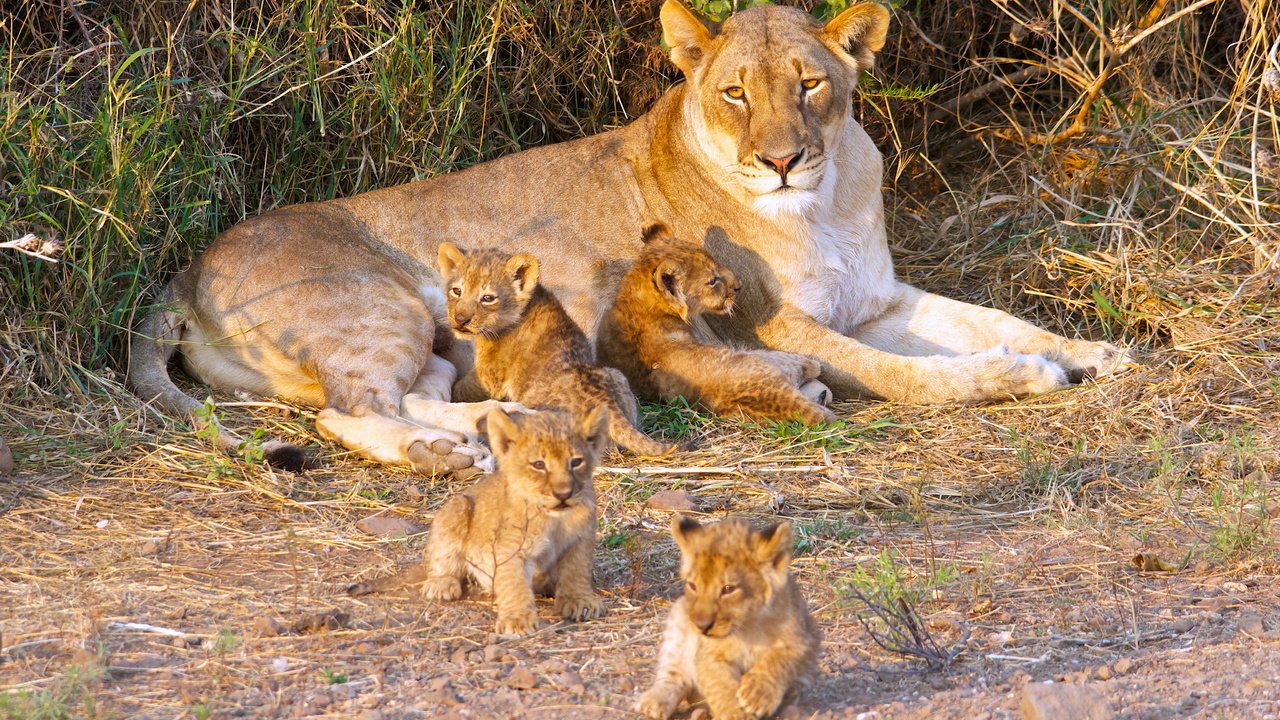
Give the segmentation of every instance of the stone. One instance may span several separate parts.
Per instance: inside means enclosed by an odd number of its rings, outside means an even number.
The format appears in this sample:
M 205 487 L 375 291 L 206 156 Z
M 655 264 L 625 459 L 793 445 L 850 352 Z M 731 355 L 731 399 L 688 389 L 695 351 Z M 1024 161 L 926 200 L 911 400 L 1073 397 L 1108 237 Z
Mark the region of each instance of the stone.
M 692 496 L 684 490 L 662 490 L 649 497 L 647 504 L 648 508 L 656 510 L 675 512 L 685 512 L 697 510 L 697 506 Z
M 1110 680 L 1113 676 L 1111 668 L 1106 665 L 1101 665 L 1096 671 L 1097 678 L 1103 681 Z
M 1240 633 L 1255 639 L 1262 638 L 1265 633 L 1265 629 L 1262 617 L 1251 614 L 1240 616 L 1237 624 L 1237 628 Z
M 418 534 L 423 532 L 417 525 L 405 519 L 386 515 L 375 515 L 360 520 L 355 523 L 356 527 L 367 534 L 388 538 L 399 538 Z
M 274 637 L 279 635 L 283 632 L 283 628 L 281 624 L 273 618 L 266 616 L 259 616 L 254 621 L 253 628 L 259 637 Z
M 1089 685 L 1068 685 L 1045 683 L 1033 683 L 1024 685 L 1020 709 L 1023 720 L 1111 720 L 1114 716 L 1109 704 L 1097 689 Z
M 1122 658 L 1113 663 L 1113 670 L 1116 675 L 1121 675 L 1126 674 L 1134 669 L 1136 665 L 1134 661 L 1128 658 Z
M 15 469 L 14 457 L 12 452 L 8 447 L 3 438 L 0 438 L 0 477 L 11 475 L 14 473 Z
M 526 666 L 521 665 L 514 668 L 509 675 L 507 679 L 508 684 L 514 688 L 525 690 L 533 689 L 537 683 L 536 679 L 532 671 Z
M 483 650 L 483 660 L 486 662 L 496 662 L 502 658 L 504 650 L 499 644 L 487 644 Z

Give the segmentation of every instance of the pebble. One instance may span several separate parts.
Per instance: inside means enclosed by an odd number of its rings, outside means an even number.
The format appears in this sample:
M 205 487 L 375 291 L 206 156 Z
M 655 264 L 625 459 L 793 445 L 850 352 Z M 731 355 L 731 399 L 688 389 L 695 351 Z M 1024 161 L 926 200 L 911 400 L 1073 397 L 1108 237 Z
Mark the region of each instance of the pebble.
M 650 509 L 678 512 L 692 511 L 698 509 L 695 500 L 686 490 L 664 490 L 656 493 L 648 498 L 647 505 Z
M 566 671 L 555 677 L 555 684 L 559 687 L 574 695 L 581 695 L 585 694 L 586 690 L 584 681 L 578 673 L 571 671 Z
M 376 515 L 359 520 L 355 523 L 356 527 L 365 533 L 379 537 L 398 538 L 418 534 L 423 532 L 417 525 L 405 519 L 386 515 Z
M 486 662 L 493 662 L 497 661 L 502 657 L 504 650 L 500 645 L 494 644 L 487 644 L 483 650 L 483 660 Z
M 525 690 L 532 689 L 536 686 L 536 679 L 532 671 L 526 666 L 517 666 L 512 670 L 507 679 L 508 684 L 512 687 Z
M 1020 709 L 1022 720 L 1110 720 L 1114 717 L 1111 709 L 1105 698 L 1093 686 L 1032 683 L 1024 685 Z
M 313 707 L 318 709 L 322 709 L 329 706 L 333 700 L 326 694 L 319 694 L 312 698 L 309 704 Z
M 259 616 L 254 621 L 253 628 L 259 637 L 274 637 L 280 635 L 283 629 L 279 622 L 272 618 L 267 616 Z
M 1245 615 L 1239 618 L 1237 625 L 1239 632 L 1253 638 L 1259 638 L 1263 637 L 1265 630 L 1263 619 L 1257 615 Z
M 541 663 L 537 666 L 540 673 L 547 675 L 552 675 L 565 672 L 568 669 L 566 664 L 562 661 L 557 659 L 550 659 Z
M 1116 675 L 1125 675 L 1136 667 L 1136 663 L 1132 660 L 1128 658 L 1121 658 L 1114 663 L 1113 668 Z
M 1179 619 L 1173 623 L 1172 627 L 1176 632 L 1184 633 L 1189 631 L 1196 627 L 1198 623 L 1197 619 L 1193 617 L 1185 617 Z

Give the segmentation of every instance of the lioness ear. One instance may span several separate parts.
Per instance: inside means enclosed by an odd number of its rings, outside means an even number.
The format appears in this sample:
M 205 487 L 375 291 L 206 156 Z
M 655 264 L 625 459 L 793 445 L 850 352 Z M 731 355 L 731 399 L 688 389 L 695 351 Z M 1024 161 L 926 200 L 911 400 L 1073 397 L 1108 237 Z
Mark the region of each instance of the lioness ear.
M 511 418 L 501 409 L 494 409 L 485 417 L 485 423 L 491 449 L 496 455 L 501 456 L 505 455 L 509 452 L 519 436 L 519 428 Z
M 701 61 L 713 36 L 701 19 L 677 0 L 666 0 L 660 11 L 660 20 L 663 31 L 663 41 L 670 50 L 670 60 L 690 78 L 694 70 Z
M 683 268 L 673 260 L 663 260 L 653 271 L 652 279 L 655 287 L 659 294 L 670 300 L 676 307 L 682 319 L 688 321 L 688 307 L 683 290 L 685 275 Z
M 694 536 L 702 530 L 703 526 L 694 519 L 678 513 L 673 516 L 671 523 L 671 531 L 674 539 L 683 552 L 686 552 Z
M 593 452 L 597 457 L 602 454 L 609 440 L 608 428 L 609 410 L 605 405 L 598 405 L 584 417 L 581 426 L 581 430 Z
M 444 242 L 439 246 L 437 255 L 438 265 L 441 274 L 446 278 L 451 277 L 456 267 L 464 261 L 466 256 L 457 246 L 449 242 Z
M 824 43 L 838 55 L 847 60 L 851 58 L 859 71 L 869 70 L 873 66 L 874 54 L 882 49 L 885 43 L 890 14 L 884 7 L 873 2 L 862 2 L 853 5 L 826 24 L 819 35 Z
M 756 557 L 762 563 L 767 563 L 777 570 L 784 570 L 789 566 L 793 545 L 791 524 L 784 521 L 761 530 L 756 536 Z
M 530 255 L 521 253 L 516 255 L 506 262 L 506 268 L 508 275 L 512 280 L 518 298 L 522 301 L 528 298 L 537 286 L 540 274 L 539 263 L 537 259 Z
M 647 245 L 654 241 L 659 239 L 666 240 L 670 239 L 672 235 L 670 228 L 661 222 L 651 224 L 644 229 L 642 233 L 642 242 Z

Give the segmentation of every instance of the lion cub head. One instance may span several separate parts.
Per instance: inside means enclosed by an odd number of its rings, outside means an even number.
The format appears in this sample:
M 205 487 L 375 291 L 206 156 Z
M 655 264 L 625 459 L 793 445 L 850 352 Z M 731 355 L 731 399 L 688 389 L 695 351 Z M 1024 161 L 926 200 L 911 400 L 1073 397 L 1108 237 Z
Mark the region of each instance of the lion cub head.
M 792 546 L 792 533 L 789 523 L 784 522 L 759 530 L 753 529 L 744 519 L 730 518 L 705 526 L 690 518 L 676 516 L 672 523 L 672 533 L 681 551 L 681 573 L 688 618 L 697 630 L 707 637 L 720 638 L 731 636 L 739 629 L 759 621 L 768 612 L 771 601 L 787 586 Z
M 500 409 L 493 410 L 486 418 L 486 430 L 501 473 L 514 493 L 554 514 L 583 504 L 594 505 L 595 497 L 592 475 L 599 458 L 608 444 L 608 409 L 598 406 L 578 421 L 562 411 L 546 410 L 513 419 Z
M 677 0 L 667 0 L 660 13 L 663 34 L 672 62 L 682 70 L 688 82 L 684 109 L 691 128 L 688 146 L 705 150 L 712 167 L 724 168 L 730 178 L 726 185 L 745 195 L 759 212 L 801 212 L 821 201 L 823 179 L 835 170 L 829 166 L 851 111 L 849 99 L 861 72 L 871 67 L 874 55 L 885 43 L 889 14 L 882 6 L 869 2 L 855 3 L 825 25 L 798 8 L 765 5 L 738 12 L 720 24 L 704 22 Z
M 708 253 L 693 244 L 676 239 L 664 224 L 652 224 L 643 233 L 645 247 L 630 271 L 650 276 L 653 288 L 663 309 L 688 321 L 703 314 L 728 314 L 732 312 L 737 293 L 742 286 L 732 271 L 716 262 Z
M 480 335 L 491 338 L 516 325 L 538 285 L 540 265 L 534 257 L 523 253 L 512 256 L 495 250 L 463 251 L 451 243 L 445 242 L 438 248 L 438 265 L 445 282 L 448 320 L 455 334 L 465 339 Z

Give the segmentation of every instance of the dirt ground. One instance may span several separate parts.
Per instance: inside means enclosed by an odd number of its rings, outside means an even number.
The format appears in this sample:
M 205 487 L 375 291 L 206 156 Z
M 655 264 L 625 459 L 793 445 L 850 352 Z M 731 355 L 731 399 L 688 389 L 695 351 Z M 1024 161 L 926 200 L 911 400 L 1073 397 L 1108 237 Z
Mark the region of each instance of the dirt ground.
M 1280 716 L 1280 602 L 1275 541 L 1277 442 L 1275 367 L 1268 358 L 1196 363 L 1192 373 L 1171 353 L 1151 352 L 1127 375 L 1023 401 L 977 407 L 927 408 L 876 403 L 840 404 L 844 424 L 820 430 L 767 428 L 703 417 L 678 407 L 648 408 L 646 422 L 670 437 L 693 438 L 701 449 L 644 467 L 613 454 L 597 478 L 603 508 L 595 576 L 609 608 L 602 621 L 550 625 L 531 637 L 511 641 L 492 635 L 492 610 L 483 598 L 429 605 L 408 595 L 347 598 L 342 586 L 418 559 L 426 536 L 379 538 L 356 527 L 366 516 L 393 515 L 424 528 L 453 485 L 353 460 L 315 439 L 311 413 L 277 405 L 225 408 L 232 425 L 313 444 L 322 467 L 297 475 L 211 454 L 203 442 L 178 428 L 150 434 L 139 406 L 110 423 L 49 418 L 48 435 L 12 437 L 19 473 L 0 482 L 0 687 L 0 716 L 151 718 L 272 717 L 387 718 L 624 718 L 651 675 L 663 619 L 675 589 L 676 550 L 665 533 L 670 511 L 648 506 L 655 491 L 682 488 L 708 517 L 789 518 L 796 526 L 798 575 L 825 634 L 820 676 L 786 718 L 1017 718 L 1023 685 L 1047 681 L 1093 685 L 1121 718 L 1263 718 Z M 960 650 L 947 667 L 877 647 L 858 617 L 884 633 L 858 594 L 889 606 L 912 605 L 939 648 Z M 59 453 L 96 434 L 98 448 L 70 463 Z M 37 412 L 11 408 L 25 427 L 38 427 Z

